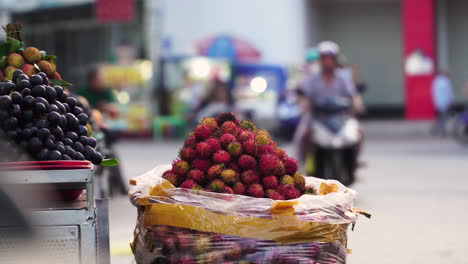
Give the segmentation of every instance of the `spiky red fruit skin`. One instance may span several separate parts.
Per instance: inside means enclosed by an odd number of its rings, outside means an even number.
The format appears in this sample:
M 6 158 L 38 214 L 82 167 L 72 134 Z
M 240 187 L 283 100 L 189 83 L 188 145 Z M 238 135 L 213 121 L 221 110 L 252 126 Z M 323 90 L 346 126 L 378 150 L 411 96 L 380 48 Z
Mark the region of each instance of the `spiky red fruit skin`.
M 239 166 L 244 169 L 255 169 L 256 165 L 256 160 L 251 156 L 247 155 L 243 155 L 239 157 L 238 162 Z
M 252 197 L 260 198 L 264 197 L 264 192 L 263 187 L 259 184 L 253 184 L 249 186 L 247 190 L 247 195 L 251 196 Z
M 276 177 L 272 175 L 265 177 L 262 180 L 262 182 L 264 189 L 276 189 L 278 186 L 278 181 Z
M 240 143 L 236 142 L 233 142 L 229 144 L 226 149 L 229 154 L 233 157 L 236 157 L 242 154 L 242 147 Z
M 305 179 L 303 175 L 297 172 L 293 175 L 294 183 L 295 187 L 300 191 L 305 191 Z
M 204 158 L 208 158 L 212 156 L 213 151 L 209 144 L 205 142 L 201 142 L 196 145 L 196 151 L 198 156 Z
M 277 175 L 280 169 L 280 162 L 276 155 L 270 154 L 264 154 L 260 156 L 259 163 L 259 170 L 265 175 Z
M 187 147 L 185 147 L 180 150 L 179 155 L 182 160 L 188 161 L 192 161 L 196 156 L 196 152 L 193 148 Z
M 247 185 L 255 184 L 259 183 L 259 176 L 256 171 L 252 170 L 249 170 L 245 171 L 241 174 L 242 182 Z
M 196 263 L 192 256 L 186 255 L 187 256 L 182 256 L 178 261 L 177 259 L 177 264 L 194 264 Z
M 171 172 L 166 172 L 165 174 L 164 172 L 163 178 L 167 180 L 172 184 L 177 187 L 178 186 L 180 179 L 179 181 L 179 176 Z
M 234 193 L 233 189 L 227 186 L 225 186 L 224 189 L 223 193 L 230 194 L 234 194 Z
M 218 127 L 218 125 L 215 118 L 210 117 L 206 117 L 202 119 L 200 123 L 201 125 L 205 125 L 209 127 L 212 131 L 215 131 Z
M 224 166 L 219 164 L 218 164 L 210 167 L 207 172 L 207 180 L 210 181 L 214 180 L 215 179 L 220 176 L 220 175 L 224 169 Z
M 283 196 L 277 192 L 278 191 L 272 189 L 268 189 L 265 193 L 266 193 L 266 197 L 267 197 L 273 200 L 284 200 L 284 196 Z
M 220 193 L 224 191 L 225 184 L 220 180 L 216 179 L 209 184 L 209 187 L 213 193 L 214 192 Z
M 191 165 L 193 169 L 197 169 L 202 171 L 206 171 L 210 168 L 212 164 L 209 160 L 203 159 L 194 159 L 191 164 Z
M 239 165 L 235 162 L 230 162 L 227 167 L 227 168 L 235 171 L 239 171 L 240 169 Z
M 230 121 L 226 121 L 228 122 L 224 122 L 221 126 L 221 131 L 223 134 L 228 133 L 234 135 L 234 136 L 238 134 L 239 130 L 239 127 L 234 123 Z
M 248 141 L 244 141 L 242 145 L 243 145 L 243 148 L 246 153 L 253 156 L 257 155 L 258 151 L 258 145 L 255 140 L 246 140 Z
M 283 159 L 283 163 L 285 168 L 286 173 L 292 175 L 298 170 L 298 166 L 297 162 L 294 158 L 290 157 L 286 157 Z
M 203 172 L 197 169 L 191 169 L 187 174 L 187 178 L 194 180 L 197 184 L 203 184 L 205 181 L 205 176 Z
M 294 188 L 294 185 L 292 184 L 280 184 L 277 189 L 277 192 L 283 196 L 285 196 L 285 193 L 287 189 Z
M 275 154 L 276 156 L 276 151 L 274 147 L 270 145 L 261 145 L 263 146 L 259 146 L 258 151 L 261 154 L 267 154 L 265 153 Z
M 278 157 L 278 158 L 283 159 L 286 155 L 285 151 L 281 148 L 280 147 L 276 147 L 275 150 L 275 152 Z
M 190 189 L 191 189 L 198 185 L 195 183 L 196 182 L 190 179 L 186 179 L 180 186 L 181 188 Z
M 216 118 L 216 120 L 218 124 L 218 126 L 220 126 L 225 122 L 230 121 L 237 125 L 239 124 L 239 121 L 235 114 L 230 112 L 220 113 Z
M 221 173 L 220 177 L 225 184 L 229 185 L 233 185 L 234 183 L 239 181 L 239 176 L 237 172 L 233 170 L 227 169 Z
M 284 196 L 286 200 L 295 199 L 299 198 L 301 195 L 300 191 L 293 187 L 291 188 L 286 188 L 286 190 L 284 192 Z
M 177 235 L 178 241 L 178 248 L 183 251 L 188 250 L 193 246 L 194 241 L 191 234 L 183 234 L 183 233 Z
M 236 141 L 236 137 L 234 135 L 230 134 L 224 134 L 220 137 L 220 141 L 222 145 L 226 147 L 227 146 L 231 143 L 235 141 Z
M 213 153 L 221 149 L 221 145 L 219 140 L 215 138 L 210 138 L 206 140 L 206 142 L 211 148 L 213 152 Z
M 245 185 L 240 182 L 236 182 L 233 186 L 233 190 L 234 194 L 243 195 L 245 194 L 246 190 Z
M 184 146 L 194 148 L 196 146 L 197 140 L 195 134 L 196 133 L 191 132 L 186 138 L 184 142 Z
M 218 150 L 213 156 L 213 161 L 216 163 L 222 164 L 226 164 L 230 161 L 231 157 L 228 152 L 227 152 L 223 150 Z
M 177 160 L 173 162 L 172 167 L 172 172 L 180 176 L 184 176 L 190 169 L 190 166 L 188 162 L 181 160 Z
M 277 171 L 275 175 L 277 176 L 281 176 L 285 174 L 285 169 L 284 165 L 282 161 L 279 161 L 278 163 L 278 167 Z
M 194 131 L 195 135 L 199 140 L 203 140 L 208 138 L 211 136 L 212 132 L 212 131 L 209 126 L 204 125 L 200 125 L 196 127 Z
M 241 130 L 238 134 L 238 137 L 239 141 L 243 142 L 249 140 L 254 140 L 254 133 L 250 132 L 252 131 L 245 130 Z

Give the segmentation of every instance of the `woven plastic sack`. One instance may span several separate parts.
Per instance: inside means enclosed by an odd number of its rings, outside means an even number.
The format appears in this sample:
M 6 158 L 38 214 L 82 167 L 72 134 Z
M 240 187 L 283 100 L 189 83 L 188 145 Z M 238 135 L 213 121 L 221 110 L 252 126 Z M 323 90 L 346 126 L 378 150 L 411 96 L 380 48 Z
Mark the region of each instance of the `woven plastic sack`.
M 132 248 L 137 263 L 257 263 L 346 263 L 347 247 L 347 226 L 357 220 L 357 213 L 352 204 L 357 192 L 347 188 L 336 181 L 306 177 L 306 186 L 314 186 L 321 195 L 303 195 L 299 199 L 284 201 L 277 201 L 265 198 L 254 198 L 246 196 L 198 191 L 176 188 L 162 177 L 163 173 L 172 167 L 168 165 L 158 167 L 136 178 L 131 180 L 130 200 L 139 210 Z

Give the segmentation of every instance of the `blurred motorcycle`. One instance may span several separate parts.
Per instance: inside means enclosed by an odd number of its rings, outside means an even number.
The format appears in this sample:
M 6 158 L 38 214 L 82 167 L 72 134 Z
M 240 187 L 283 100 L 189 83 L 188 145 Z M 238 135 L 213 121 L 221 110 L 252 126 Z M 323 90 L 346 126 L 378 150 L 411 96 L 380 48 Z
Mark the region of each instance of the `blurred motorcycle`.
M 321 102 L 314 104 L 313 109 L 314 116 L 312 124 L 313 131 L 312 138 L 316 167 L 315 177 L 326 179 L 335 179 L 348 186 L 354 182 L 354 176 L 357 165 L 358 144 L 359 140 L 359 122 L 349 114 L 352 108 L 351 103 L 346 100 L 336 99 L 328 99 Z

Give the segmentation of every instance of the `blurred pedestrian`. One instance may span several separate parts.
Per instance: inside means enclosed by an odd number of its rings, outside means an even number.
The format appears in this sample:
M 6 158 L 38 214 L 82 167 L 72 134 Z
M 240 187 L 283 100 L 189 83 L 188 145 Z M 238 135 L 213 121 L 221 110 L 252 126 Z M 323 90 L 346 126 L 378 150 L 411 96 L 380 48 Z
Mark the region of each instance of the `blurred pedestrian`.
M 96 109 L 106 114 L 107 114 L 113 118 L 117 117 L 119 112 L 116 104 L 117 100 L 112 88 L 105 86 L 102 77 L 101 73 L 98 68 L 93 68 L 88 72 L 86 80 L 86 85 L 79 88 L 76 92 L 77 94 L 82 96 L 87 99 L 91 107 Z
M 447 134 L 446 123 L 447 123 L 450 107 L 452 106 L 454 99 L 452 84 L 449 78 L 448 71 L 440 70 L 433 80 L 432 85 L 432 94 L 433 102 L 436 112 L 437 116 L 433 128 L 432 133 L 435 135 L 439 135 L 445 137 Z
M 196 112 L 196 121 L 200 121 L 203 117 L 215 117 L 221 113 L 230 111 L 231 108 L 229 104 L 228 84 L 216 78 L 211 82 L 209 90 L 206 95 L 201 101 L 198 107 L 195 112 Z

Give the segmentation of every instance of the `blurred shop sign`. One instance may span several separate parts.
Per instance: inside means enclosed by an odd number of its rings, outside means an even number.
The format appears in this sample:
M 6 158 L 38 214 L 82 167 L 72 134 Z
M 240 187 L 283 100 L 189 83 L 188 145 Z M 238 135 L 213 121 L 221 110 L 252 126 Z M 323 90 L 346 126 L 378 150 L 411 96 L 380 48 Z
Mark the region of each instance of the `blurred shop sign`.
M 132 20 L 134 16 L 134 0 L 96 0 L 95 11 L 97 20 L 101 23 L 126 22 L 128 22 Z
M 10 7 L 12 11 L 17 12 L 24 12 L 33 10 L 38 9 L 50 8 L 68 6 L 78 5 L 85 4 L 93 2 L 93 0 L 23 0 L 19 1 L 7 0 L 6 3 L 11 3 Z
M 414 50 L 413 52 L 409 54 L 406 58 L 405 65 L 405 73 L 411 76 L 418 75 L 429 75 L 433 73 L 434 71 L 434 63 L 432 58 L 426 55 L 420 50 Z

